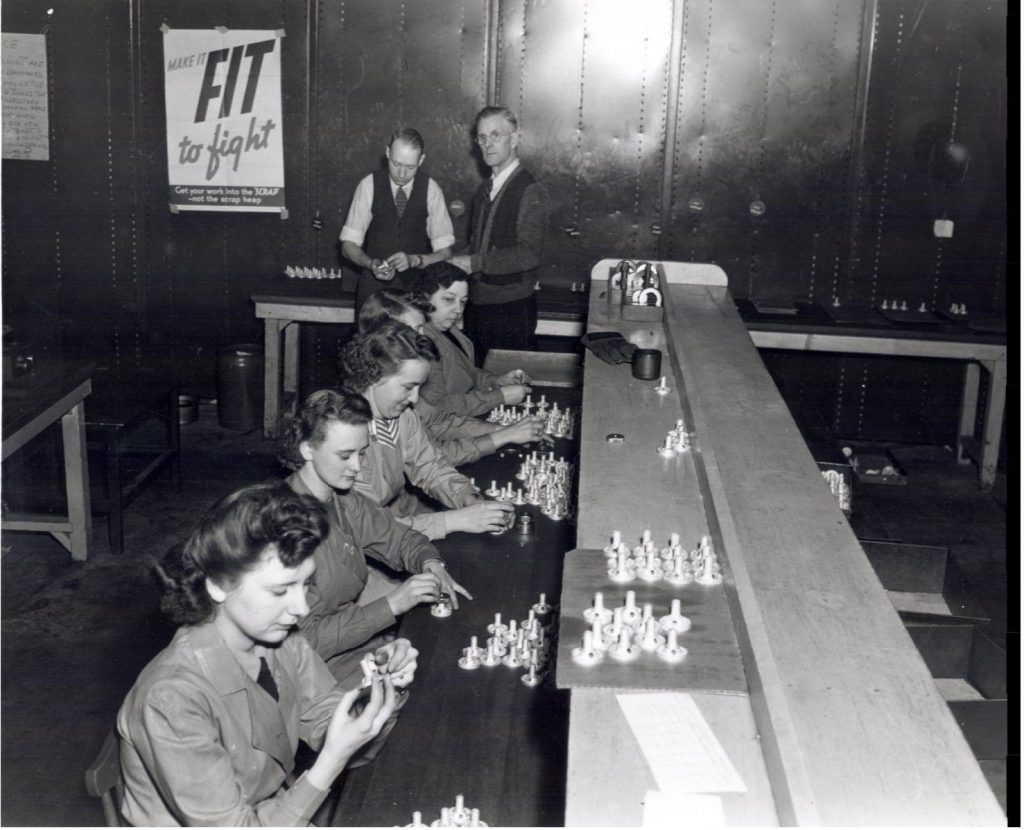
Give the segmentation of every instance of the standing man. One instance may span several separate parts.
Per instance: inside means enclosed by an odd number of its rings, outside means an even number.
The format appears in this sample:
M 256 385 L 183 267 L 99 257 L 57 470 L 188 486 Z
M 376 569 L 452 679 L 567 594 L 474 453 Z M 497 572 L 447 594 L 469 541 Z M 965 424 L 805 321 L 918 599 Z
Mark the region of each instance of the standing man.
M 357 185 L 346 221 L 340 235 L 343 256 L 362 269 L 357 284 L 355 312 L 357 316 L 366 296 L 383 287 L 404 291 L 421 267 L 449 258 L 455 241 L 452 224 L 440 186 L 419 169 L 425 159 L 423 138 L 415 129 L 401 128 L 392 135 L 386 148 L 387 168 L 366 176 Z
M 534 287 L 539 268 L 547 221 L 546 196 L 542 187 L 520 163 L 517 154 L 520 137 L 516 116 L 507 107 L 487 106 L 475 118 L 475 139 L 485 162 L 491 168 L 491 178 L 479 187 L 473 199 L 469 247 L 450 261 L 471 276 L 468 305 L 465 315 L 466 334 L 475 342 L 481 361 L 489 348 L 534 350 L 537 309 Z

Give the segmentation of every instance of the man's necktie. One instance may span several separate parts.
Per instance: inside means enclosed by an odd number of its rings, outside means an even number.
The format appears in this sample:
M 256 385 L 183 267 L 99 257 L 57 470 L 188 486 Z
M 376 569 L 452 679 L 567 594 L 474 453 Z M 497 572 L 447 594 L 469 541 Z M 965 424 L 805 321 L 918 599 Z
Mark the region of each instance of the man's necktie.
M 276 701 L 279 699 L 279 694 L 278 689 L 265 658 L 260 657 L 260 668 L 256 683 L 262 688 Z
M 398 215 L 401 219 L 407 204 L 408 199 L 403 187 L 399 187 L 396 191 L 395 196 L 395 206 Z

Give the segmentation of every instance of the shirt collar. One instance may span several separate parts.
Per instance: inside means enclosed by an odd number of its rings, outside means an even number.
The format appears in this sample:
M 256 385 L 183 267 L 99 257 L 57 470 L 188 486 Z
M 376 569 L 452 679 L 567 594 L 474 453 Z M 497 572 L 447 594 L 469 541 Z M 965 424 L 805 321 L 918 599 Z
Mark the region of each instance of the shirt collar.
M 517 169 L 519 165 L 518 156 L 500 173 L 492 177 L 490 197 L 493 200 L 504 184 L 512 175 Z
M 247 679 L 254 682 L 255 678 L 249 674 L 222 638 L 215 624 L 211 621 L 187 628 L 187 635 L 191 643 L 209 681 L 224 695 L 247 688 Z M 267 658 L 270 663 L 271 650 L 256 645 L 255 654 Z

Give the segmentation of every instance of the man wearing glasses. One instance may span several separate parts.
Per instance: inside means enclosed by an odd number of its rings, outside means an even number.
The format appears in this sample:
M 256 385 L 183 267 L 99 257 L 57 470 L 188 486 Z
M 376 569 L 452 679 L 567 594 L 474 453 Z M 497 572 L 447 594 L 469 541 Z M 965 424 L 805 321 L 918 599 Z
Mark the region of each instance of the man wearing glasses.
M 473 199 L 469 247 L 450 261 L 471 275 L 468 307 L 465 314 L 466 333 L 474 342 L 481 360 L 489 348 L 535 350 L 537 310 L 534 286 L 538 274 L 547 221 L 546 197 L 543 188 L 520 163 L 517 154 L 520 137 L 516 116 L 506 107 L 487 106 L 475 118 L 475 139 L 484 161 L 491 168 L 491 178 L 479 187 Z
M 362 269 L 357 283 L 355 311 L 357 315 L 367 296 L 384 286 L 404 291 L 420 269 L 431 263 L 449 258 L 455 241 L 452 224 L 441 188 L 419 169 L 425 159 L 423 138 L 415 129 L 401 128 L 392 135 L 386 148 L 387 168 L 364 177 L 357 185 L 349 212 L 340 235 L 343 256 Z

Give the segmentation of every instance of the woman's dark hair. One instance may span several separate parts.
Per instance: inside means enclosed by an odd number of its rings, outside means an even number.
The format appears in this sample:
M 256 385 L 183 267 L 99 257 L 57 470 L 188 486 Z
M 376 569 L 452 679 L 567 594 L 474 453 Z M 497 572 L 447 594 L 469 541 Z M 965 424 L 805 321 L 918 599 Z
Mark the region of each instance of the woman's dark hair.
M 410 292 L 428 300 L 438 290 L 442 288 L 449 288 L 455 281 L 463 281 L 468 283 L 469 277 L 464 271 L 448 262 L 444 261 L 431 264 L 416 277 L 410 287 Z
M 327 535 L 329 527 L 325 509 L 315 497 L 296 493 L 285 483 L 280 481 L 249 486 L 232 493 L 208 510 L 186 541 L 171 548 L 154 570 L 162 591 L 161 609 L 174 622 L 182 625 L 197 624 L 211 619 L 215 606 L 206 589 L 205 582 L 207 578 L 228 589 L 245 573 L 257 565 L 270 545 L 275 545 L 282 564 L 290 568 L 296 567 L 308 558 Z
M 344 385 L 363 393 L 379 380 L 395 374 L 403 362 L 409 360 L 437 360 L 439 356 L 436 347 L 430 339 L 404 324 L 393 320 L 389 320 L 380 324 L 376 329 L 357 335 L 342 348 L 339 362 Z
M 421 312 L 428 320 L 432 306 L 418 295 L 389 289 L 381 289 L 369 295 L 364 302 L 358 317 L 358 332 L 363 333 L 371 331 L 387 320 L 396 320 L 408 312 Z
M 305 440 L 316 447 L 324 441 L 328 425 L 335 421 L 355 426 L 366 424 L 373 418 L 369 403 L 358 393 L 343 388 L 338 390 L 324 389 L 309 394 L 299 410 L 289 423 L 284 437 L 282 453 L 279 460 L 287 469 L 298 470 L 305 462 L 298 448 Z

